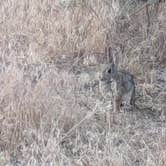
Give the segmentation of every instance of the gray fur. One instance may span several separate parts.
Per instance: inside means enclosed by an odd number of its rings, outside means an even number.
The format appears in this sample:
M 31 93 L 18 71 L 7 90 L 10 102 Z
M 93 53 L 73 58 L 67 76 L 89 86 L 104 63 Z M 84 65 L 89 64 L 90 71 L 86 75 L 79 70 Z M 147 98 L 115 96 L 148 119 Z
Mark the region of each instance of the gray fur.
M 118 71 L 117 66 L 115 63 L 112 63 L 108 65 L 107 64 L 102 74 L 102 76 L 101 81 L 110 86 L 113 93 L 114 105 L 115 112 L 116 111 L 120 111 L 120 108 L 123 102 L 127 103 L 128 104 L 133 107 L 135 106 L 135 84 L 133 75 L 128 72 L 124 71 Z M 115 86 L 113 88 L 113 82 Z

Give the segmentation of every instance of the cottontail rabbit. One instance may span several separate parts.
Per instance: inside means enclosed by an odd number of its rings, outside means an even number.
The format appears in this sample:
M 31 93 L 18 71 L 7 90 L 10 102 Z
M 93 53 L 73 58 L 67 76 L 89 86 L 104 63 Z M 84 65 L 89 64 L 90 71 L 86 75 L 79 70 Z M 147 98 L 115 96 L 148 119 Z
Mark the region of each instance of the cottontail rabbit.
M 117 61 L 115 56 L 113 56 L 113 60 L 112 60 L 111 64 L 109 64 L 105 65 L 102 75 L 101 79 L 102 83 L 103 81 L 108 87 L 109 85 L 113 93 L 113 102 L 114 110 L 116 111 L 120 111 L 120 109 L 123 104 L 123 102 L 133 107 L 134 107 L 135 103 L 135 84 L 133 75 L 128 72 L 120 70 L 118 70 Z

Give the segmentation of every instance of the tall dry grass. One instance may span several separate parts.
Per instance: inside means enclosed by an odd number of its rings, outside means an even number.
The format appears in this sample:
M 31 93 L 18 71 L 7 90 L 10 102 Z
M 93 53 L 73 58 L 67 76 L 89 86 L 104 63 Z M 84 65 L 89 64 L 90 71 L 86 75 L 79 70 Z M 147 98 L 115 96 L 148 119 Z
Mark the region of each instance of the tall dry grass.
M 110 165 L 122 166 L 123 165 L 156 165 L 160 166 L 165 165 L 166 161 L 165 154 L 165 138 L 166 134 L 165 125 L 165 85 L 155 81 L 164 80 L 165 76 L 165 72 L 159 72 L 165 69 L 165 26 L 166 6 L 164 3 L 160 4 L 158 13 L 153 5 L 149 8 L 151 25 L 147 36 L 147 19 L 145 10 L 141 9 L 142 3 L 137 3 L 133 6 L 132 10 L 128 10 L 131 5 L 126 4 L 122 9 L 118 2 L 119 1 L 95 0 L 62 1 L 58 0 L 30 0 L 26 1 L 20 0 L 0 0 L 0 126 L 0 165 L 58 165 L 62 166 L 69 165 L 93 166 Z M 82 71 L 81 77 L 76 77 L 70 70 L 73 64 L 77 64 L 73 58 L 83 52 L 83 56 L 88 65 L 90 60 L 89 56 L 94 58 L 90 61 L 96 61 L 97 67 L 106 46 L 110 46 L 118 51 L 120 67 L 130 71 L 135 75 L 141 88 L 140 92 L 142 100 L 153 108 L 159 110 L 163 114 L 157 117 L 146 112 L 138 112 L 114 115 L 110 113 L 112 106 L 110 100 L 110 94 L 98 92 L 98 89 L 92 89 L 93 82 L 87 73 Z M 57 59 L 62 59 L 64 62 L 67 55 L 67 62 L 63 63 L 59 62 L 59 66 L 57 68 Z M 95 60 L 95 56 L 99 56 L 99 60 Z M 116 123 L 112 123 L 115 119 Z

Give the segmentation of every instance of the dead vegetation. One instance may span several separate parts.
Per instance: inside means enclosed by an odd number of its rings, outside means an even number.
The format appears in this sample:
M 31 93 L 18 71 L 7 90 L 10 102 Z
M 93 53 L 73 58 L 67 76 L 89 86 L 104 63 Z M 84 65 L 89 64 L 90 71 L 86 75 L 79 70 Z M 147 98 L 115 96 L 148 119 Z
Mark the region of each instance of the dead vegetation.
M 162 166 L 166 165 L 165 149 L 166 139 L 166 121 L 165 117 L 166 105 L 166 17 L 166 4 L 163 2 L 159 4 L 157 10 L 155 4 L 149 5 L 147 18 L 147 12 L 144 7 L 145 2 L 129 1 L 121 6 L 118 1 L 96 0 L 98 1 L 88 0 L 57 0 L 53 1 L 43 0 L 31 0 L 27 1 L 13 0 L 0 0 L 0 126 L 0 165 L 13 166 L 32 165 L 81 166 L 140 166 Z M 131 72 L 135 77 L 137 84 L 137 104 L 140 109 L 134 111 L 117 114 L 112 113 L 111 95 L 109 91 L 101 86 L 99 79 L 100 69 L 100 65 L 108 61 L 106 54 L 108 46 L 118 51 L 118 56 L 121 68 Z

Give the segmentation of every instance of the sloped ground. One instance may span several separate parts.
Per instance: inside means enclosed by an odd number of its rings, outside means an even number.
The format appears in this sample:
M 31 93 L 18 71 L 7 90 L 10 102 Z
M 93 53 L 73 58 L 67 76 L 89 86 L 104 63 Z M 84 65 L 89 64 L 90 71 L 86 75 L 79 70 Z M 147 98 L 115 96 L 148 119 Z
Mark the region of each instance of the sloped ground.
M 71 65 L 64 62 L 65 58 L 57 62 L 65 67 L 62 70 L 55 65 L 39 64 L 20 65 L 13 61 L 1 71 L 1 112 L 0 117 L 1 128 L 0 137 L 1 159 L 2 165 L 80 165 L 136 165 L 165 165 L 166 160 L 165 155 L 166 134 L 165 101 L 165 71 L 161 71 L 156 79 L 157 91 L 154 90 L 155 95 L 150 97 L 145 95 L 141 96 L 143 90 L 138 89 L 137 94 L 141 93 L 136 104 L 140 107 L 144 108 L 140 110 L 136 109 L 131 112 L 112 113 L 111 96 L 109 91 L 106 93 L 100 83 L 95 85 L 99 80 L 98 76 L 100 72 L 97 65 L 96 70 L 89 67 L 85 67 L 80 70 L 75 69 L 73 73 L 71 69 Z M 151 106 L 152 99 L 155 100 Z M 148 107 L 148 101 L 151 108 Z
M 83 1 L 70 7 L 60 6 L 58 0 L 54 1 L 39 1 L 1 0 L 0 5 L 0 114 L 0 165 L 13 166 L 24 165 L 39 166 L 37 165 L 49 166 L 53 165 L 58 166 L 115 166 L 166 166 L 166 119 L 165 115 L 166 107 L 166 69 L 165 56 L 166 52 L 165 33 L 166 23 L 165 19 L 166 11 L 164 2 L 160 7 L 158 13 L 155 13 L 154 6 L 150 7 L 150 24 L 148 37 L 146 33 L 147 23 L 147 18 L 145 14 L 145 10 L 136 9 L 136 13 L 123 17 L 119 17 L 119 9 L 116 3 L 110 5 L 105 1 Z M 136 81 L 137 100 L 136 102 L 139 109 L 136 109 L 131 112 L 113 113 L 112 110 L 111 93 L 100 83 L 99 78 L 101 71 L 99 63 L 104 63 L 105 59 L 103 52 L 104 48 L 107 43 L 105 40 L 105 31 L 110 33 L 108 44 L 113 48 L 119 49 L 119 54 L 120 67 L 134 74 Z M 81 52 L 83 48 L 83 54 L 80 58 Z M 82 56 L 85 58 L 80 62 Z M 84 64 L 83 68 L 80 64 Z

